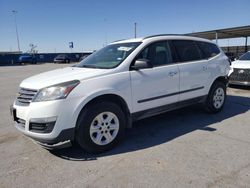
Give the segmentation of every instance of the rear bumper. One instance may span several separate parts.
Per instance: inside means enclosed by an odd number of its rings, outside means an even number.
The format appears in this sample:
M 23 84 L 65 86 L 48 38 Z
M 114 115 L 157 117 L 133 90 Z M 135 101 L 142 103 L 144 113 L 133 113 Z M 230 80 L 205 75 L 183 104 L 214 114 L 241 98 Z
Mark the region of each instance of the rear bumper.
M 56 59 L 58 60 L 54 60 L 54 63 L 65 63 L 69 61 L 70 60 L 64 59 L 60 60 Z
M 54 63 L 61 63 L 65 62 L 65 60 L 54 60 Z

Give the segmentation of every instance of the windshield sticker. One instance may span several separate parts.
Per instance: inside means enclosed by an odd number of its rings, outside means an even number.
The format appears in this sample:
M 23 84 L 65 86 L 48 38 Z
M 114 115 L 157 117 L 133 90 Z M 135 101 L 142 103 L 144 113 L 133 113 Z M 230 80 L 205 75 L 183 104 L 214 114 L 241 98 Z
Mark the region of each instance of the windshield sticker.
M 122 46 L 117 49 L 120 51 L 129 51 L 133 48 L 131 47 L 124 47 Z

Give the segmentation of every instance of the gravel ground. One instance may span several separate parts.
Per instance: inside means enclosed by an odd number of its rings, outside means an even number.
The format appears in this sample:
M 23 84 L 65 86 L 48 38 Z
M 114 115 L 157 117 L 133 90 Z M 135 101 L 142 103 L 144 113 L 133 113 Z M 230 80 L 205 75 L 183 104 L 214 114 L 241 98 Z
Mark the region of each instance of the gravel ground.
M 134 127 L 127 130 L 125 141 L 113 150 L 100 155 L 88 155 L 77 147 L 72 147 L 51 152 L 41 148 L 15 129 L 9 113 L 9 107 L 15 98 L 19 83 L 25 78 L 38 73 L 69 65 L 41 64 L 36 65 L 0 67 L 0 85 L 1 89 L 0 104 L 0 112 L 1 116 L 0 127 L 0 187 L 116 187 L 186 187 L 250 187 L 250 88 L 241 87 L 228 88 L 228 98 L 224 109 L 221 113 L 214 115 L 204 113 L 199 106 L 189 107 L 139 121 L 134 123 Z

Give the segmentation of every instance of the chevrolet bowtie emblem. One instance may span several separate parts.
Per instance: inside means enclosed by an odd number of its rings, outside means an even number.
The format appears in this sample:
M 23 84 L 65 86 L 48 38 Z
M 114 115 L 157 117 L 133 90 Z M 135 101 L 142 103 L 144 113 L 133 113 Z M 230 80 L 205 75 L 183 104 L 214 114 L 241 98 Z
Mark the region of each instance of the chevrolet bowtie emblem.
M 244 70 L 239 70 L 238 73 L 244 73 Z

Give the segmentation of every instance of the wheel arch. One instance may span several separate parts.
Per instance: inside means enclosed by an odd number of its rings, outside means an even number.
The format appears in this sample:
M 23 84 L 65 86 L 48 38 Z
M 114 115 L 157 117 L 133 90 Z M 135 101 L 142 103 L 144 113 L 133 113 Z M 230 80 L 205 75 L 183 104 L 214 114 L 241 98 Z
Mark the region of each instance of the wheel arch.
M 214 80 L 210 86 L 210 89 L 208 90 L 210 90 L 212 86 L 213 86 L 215 82 L 220 82 L 224 83 L 227 87 L 229 79 L 228 76 L 220 76 L 218 77 Z
M 220 111 L 223 107 L 225 103 L 226 93 L 226 89 L 228 82 L 228 77 L 226 76 L 220 76 L 216 78 L 211 85 L 209 89 L 209 90 L 208 94 L 204 103 L 205 107 L 205 110 L 209 113 L 216 113 Z M 224 91 L 225 91 L 224 95 L 225 94 L 223 101 L 222 107 L 221 105 L 219 108 L 214 107 L 214 101 L 213 103 L 214 98 L 213 98 L 215 90 L 216 90 L 216 84 L 221 84 L 225 86 Z
M 110 94 L 112 93 L 108 94 L 103 94 L 95 97 L 90 100 L 84 105 L 80 111 L 80 112 L 77 117 L 77 122 L 81 114 L 88 106 L 101 102 L 105 101 L 112 102 L 116 104 L 121 108 L 125 115 L 126 119 L 126 128 L 130 128 L 132 127 L 132 123 L 131 114 L 128 105 L 123 97 L 120 96 L 116 94 Z M 77 123 L 76 124 L 77 126 Z

